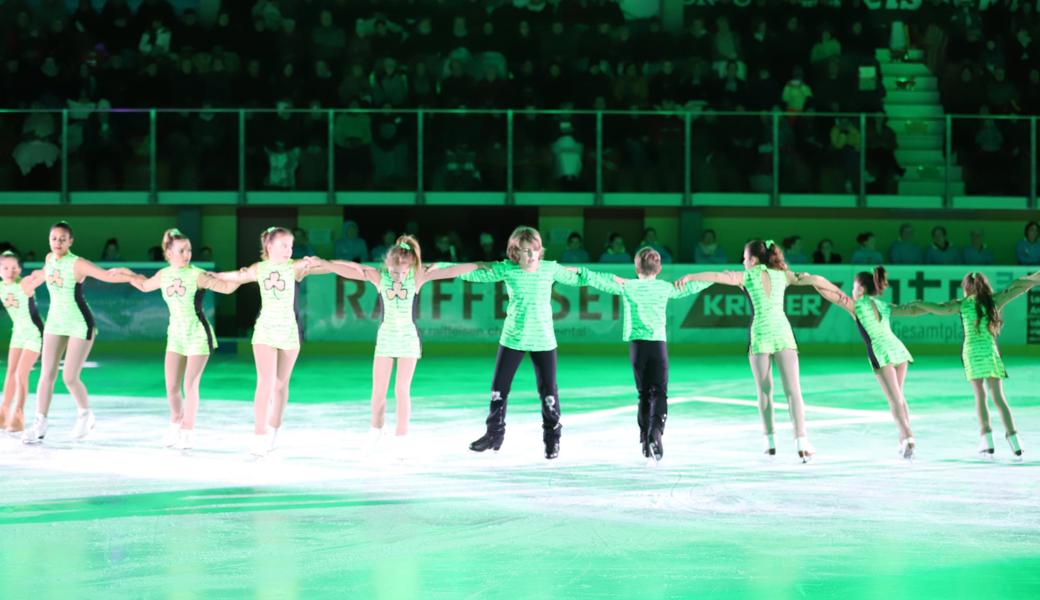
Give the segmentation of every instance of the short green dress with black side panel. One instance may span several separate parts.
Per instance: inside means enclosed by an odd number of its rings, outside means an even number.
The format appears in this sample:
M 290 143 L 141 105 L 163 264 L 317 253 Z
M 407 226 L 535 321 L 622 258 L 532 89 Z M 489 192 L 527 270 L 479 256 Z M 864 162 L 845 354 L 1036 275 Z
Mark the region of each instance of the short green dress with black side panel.
M 160 271 L 161 291 L 163 299 L 169 308 L 169 320 L 166 351 L 185 356 L 209 355 L 217 346 L 212 327 L 206 318 L 202 307 L 205 290 L 198 287 L 198 278 L 205 271 L 192 265 L 178 268 L 166 267 Z
M 76 281 L 74 266 L 79 257 L 70 252 L 58 260 L 52 254 L 47 257 L 44 269 L 46 285 L 50 299 L 44 330 L 44 334 L 72 337 L 87 340 L 93 339 L 96 334 L 96 329 L 93 315 L 84 297 L 82 283 Z
M 296 293 L 297 283 L 292 259 L 280 264 L 265 260 L 256 264 L 257 278 L 261 299 L 261 308 L 255 325 L 251 342 L 255 345 L 265 345 L 284 350 L 295 350 L 300 348 L 301 334 L 297 318 Z
M 9 345 L 10 349 L 24 349 L 39 353 L 42 347 L 42 335 L 44 328 L 44 324 L 37 309 L 34 297 L 26 295 L 19 281 L 11 283 L 0 282 L 0 298 L 13 323 L 13 328 Z

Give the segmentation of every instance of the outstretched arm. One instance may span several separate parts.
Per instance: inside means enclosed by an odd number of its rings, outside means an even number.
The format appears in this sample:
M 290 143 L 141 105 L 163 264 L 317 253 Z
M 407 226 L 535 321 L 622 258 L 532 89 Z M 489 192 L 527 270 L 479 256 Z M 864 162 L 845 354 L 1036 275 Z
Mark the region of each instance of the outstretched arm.
M 363 265 L 352 261 L 340 260 L 326 260 L 318 259 L 320 262 L 317 268 L 319 273 L 331 273 L 347 279 L 361 281 L 368 281 L 378 285 L 379 279 L 379 271 L 375 268 Z
M 557 268 L 553 275 L 554 282 L 572 286 L 583 286 L 588 285 L 587 277 L 588 269 L 579 270 L 578 268 L 565 266 L 557 264 Z
M 485 263 L 466 263 L 442 267 L 432 265 L 428 266 L 421 272 L 417 273 L 416 282 L 417 288 L 421 286 L 428 281 L 450 279 L 472 272 L 478 269 L 490 270 L 490 266 Z
M 151 292 L 157 290 L 161 284 L 161 276 L 159 272 L 157 272 L 151 277 L 147 278 L 142 275 L 138 275 L 131 279 L 129 283 L 142 292 Z
M 34 271 L 29 275 L 22 278 L 19 283 L 22 289 L 25 294 L 31 296 L 36 288 L 45 283 L 45 279 L 46 279 L 44 271 L 39 269 Z
M 197 282 L 197 287 L 201 289 L 206 289 L 223 294 L 230 294 L 237 290 L 240 286 L 240 282 L 223 280 L 208 272 L 203 272 L 198 275 Z
M 1016 298 L 1022 295 L 1040 283 L 1040 271 L 1027 276 L 1022 277 L 1013 281 L 1008 287 L 994 295 L 994 303 L 997 310 L 1001 309 L 1007 304 Z
M 87 259 L 81 258 L 75 261 L 74 267 L 74 271 L 77 281 L 87 277 L 91 277 L 100 281 L 111 283 L 129 283 L 138 275 L 125 267 L 110 268 L 106 270 L 99 267 Z
M 834 284 L 822 276 L 806 274 L 802 274 L 799 278 L 800 283 L 796 285 L 812 285 L 822 297 L 830 302 L 843 308 L 853 316 L 855 313 L 854 303 L 850 297 Z
M 611 295 L 621 295 L 626 280 L 613 274 L 593 271 L 583 267 L 579 273 L 579 277 L 584 279 L 589 287 Z
M 500 281 L 503 279 L 505 261 L 500 261 L 489 264 L 490 269 L 478 269 L 464 274 L 460 277 L 465 281 L 477 283 L 492 283 Z
M 240 284 L 255 282 L 257 280 L 256 267 L 256 263 L 248 267 L 244 267 L 236 271 L 230 271 L 207 273 L 211 276 L 219 280 Z
M 727 271 L 722 272 L 701 272 L 688 274 L 675 281 L 675 287 L 681 287 L 690 282 L 698 281 L 703 282 L 707 282 L 738 287 L 742 287 L 743 283 L 743 272 Z
M 957 299 L 942 303 L 920 301 L 912 303 L 908 306 L 916 307 L 918 311 L 907 316 L 917 316 L 921 314 L 950 315 L 960 312 L 961 300 Z
M 909 304 L 893 305 L 891 308 L 891 314 L 894 316 L 919 316 L 927 313 L 922 307 L 920 302 L 907 303 Z

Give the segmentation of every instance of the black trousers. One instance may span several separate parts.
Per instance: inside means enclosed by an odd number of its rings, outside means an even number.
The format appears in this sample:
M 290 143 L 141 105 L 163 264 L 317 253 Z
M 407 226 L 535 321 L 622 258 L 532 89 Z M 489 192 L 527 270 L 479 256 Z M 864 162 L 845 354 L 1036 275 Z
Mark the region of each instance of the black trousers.
M 668 356 L 666 342 L 636 340 L 630 342 L 630 355 L 639 401 L 637 418 L 640 429 L 640 442 L 645 441 L 650 430 L 658 429 L 663 433 L 667 412 Z
M 541 410 L 543 422 L 543 437 L 545 441 L 558 440 L 562 429 L 560 422 L 560 407 L 556 380 L 557 364 L 557 353 L 555 349 L 550 351 L 529 352 L 535 371 L 538 393 L 541 400 Z M 490 409 L 486 422 L 489 432 L 503 433 L 505 428 L 505 417 L 508 397 L 512 383 L 525 352 L 499 346 L 492 383 Z

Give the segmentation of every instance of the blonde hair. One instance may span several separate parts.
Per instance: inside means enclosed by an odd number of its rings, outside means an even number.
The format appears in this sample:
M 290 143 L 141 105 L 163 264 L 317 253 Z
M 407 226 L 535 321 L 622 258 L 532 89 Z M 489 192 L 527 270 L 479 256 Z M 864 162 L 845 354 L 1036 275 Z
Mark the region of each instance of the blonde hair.
M 18 254 L 11 250 L 6 250 L 0 254 L 0 259 L 4 259 L 9 258 L 13 259 L 21 266 L 21 259 Z
M 272 226 L 260 234 L 260 256 L 262 260 L 266 260 L 269 258 L 267 250 L 267 246 L 278 236 L 284 234 L 292 236 L 292 232 L 288 229 L 283 227 Z
M 661 271 L 661 255 L 651 247 L 647 246 L 637 251 L 635 259 L 635 266 L 637 273 L 648 275 L 658 275 Z
M 413 236 L 405 234 L 398 237 L 393 245 L 387 252 L 384 261 L 386 265 L 397 264 L 408 262 L 412 263 L 412 269 L 416 271 L 422 269 L 421 249 L 418 240 Z
M 509 259 L 515 263 L 519 262 L 520 243 L 526 243 L 537 248 L 539 252 L 540 257 L 544 256 L 544 249 L 540 233 L 534 228 L 527 226 L 518 226 L 511 234 L 507 243 L 507 255 Z
M 165 255 L 171 248 L 173 243 L 178 240 L 188 240 L 189 238 L 176 228 L 170 228 L 163 233 L 161 246 Z

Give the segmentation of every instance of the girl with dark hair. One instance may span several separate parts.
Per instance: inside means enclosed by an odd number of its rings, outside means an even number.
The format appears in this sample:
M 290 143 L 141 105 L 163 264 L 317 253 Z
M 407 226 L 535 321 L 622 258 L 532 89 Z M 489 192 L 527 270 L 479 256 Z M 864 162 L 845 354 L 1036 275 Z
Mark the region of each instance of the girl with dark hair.
M 421 340 L 415 322 L 419 293 L 426 282 L 456 277 L 479 268 L 476 263 L 440 267 L 436 265 L 424 266 L 421 259 L 421 250 L 418 242 L 413 236 L 404 235 L 397 238 L 385 255 L 384 263 L 379 269 L 346 261 L 320 261 L 319 270 L 334 273 L 344 278 L 371 282 L 378 290 L 382 316 L 377 335 L 373 368 L 371 403 L 372 412 L 368 451 L 373 452 L 383 434 L 388 386 L 395 362 L 397 366 L 395 385 L 396 413 L 396 435 L 394 451 L 401 457 L 407 456 L 408 448 L 403 445 L 406 439 L 411 409 L 410 389 L 417 362 L 421 357 Z
M 842 262 L 842 256 L 833 251 L 833 241 L 825 238 L 819 242 L 816 249 L 813 254 L 813 263 L 818 264 L 837 264 Z
M 90 409 L 87 390 L 80 378 L 80 373 L 93 345 L 96 333 L 93 315 L 83 295 L 83 282 L 88 277 L 109 283 L 128 283 L 134 274 L 126 269 L 103 269 L 91 262 L 72 253 L 70 249 L 74 241 L 71 225 L 63 221 L 52 225 L 49 234 L 50 251 L 46 256 L 43 270 L 50 299 L 43 335 L 41 367 L 37 391 L 37 412 L 32 426 L 23 431 L 23 443 L 36 444 L 42 442 L 47 430 L 47 418 L 60 364 L 65 385 L 78 407 L 77 417 L 71 436 L 77 440 L 83 439 L 95 426 L 95 417 Z
M 217 346 L 215 334 L 202 309 L 203 296 L 207 289 L 226 294 L 234 292 L 240 284 L 222 280 L 191 264 L 192 248 L 190 239 L 175 228 L 164 232 L 161 244 L 162 252 L 169 265 L 147 278 L 139 274 L 130 283 L 144 293 L 160 290 L 169 312 L 164 367 L 167 400 L 170 408 L 170 420 L 162 442 L 163 447 L 190 450 L 194 444 L 194 424 L 199 406 L 201 378 L 211 353 Z
M 810 276 L 809 280 L 824 298 L 848 311 L 853 318 L 866 345 L 868 359 L 889 404 L 890 409 L 899 431 L 900 455 L 905 459 L 912 459 L 915 448 L 915 442 L 911 428 L 908 406 L 904 394 L 904 385 L 909 365 L 914 359 L 891 329 L 890 317 L 894 315 L 913 316 L 923 312 L 918 305 L 904 305 L 894 306 L 879 298 L 889 285 L 885 267 L 879 266 L 869 272 L 865 271 L 855 274 L 851 298 L 831 282 L 819 276 Z
M 254 398 L 254 438 L 250 454 L 261 459 L 274 449 L 289 396 L 289 383 L 300 350 L 301 334 L 296 312 L 296 288 L 303 278 L 317 271 L 317 260 L 310 256 L 298 261 L 292 259 L 294 235 L 284 227 L 270 227 L 260 235 L 261 260 L 248 267 L 235 271 L 215 273 L 214 277 L 227 282 L 240 284 L 257 282 L 261 299 L 261 308 L 255 324 L 251 342 L 257 371 L 257 383 Z
M 804 463 L 810 461 L 815 452 L 807 437 L 800 381 L 797 346 L 792 329 L 784 310 L 784 291 L 790 285 L 813 285 L 808 276 L 789 271 L 780 247 L 771 240 L 753 240 L 745 245 L 743 256 L 744 272 L 706 272 L 689 274 L 676 281 L 676 286 L 682 286 L 691 281 L 707 281 L 741 288 L 747 296 L 753 308 L 750 330 L 749 359 L 757 387 L 760 414 L 763 421 L 765 440 L 765 452 L 769 457 L 776 454 L 774 435 L 772 366 L 774 361 L 779 369 L 793 424 L 798 455 Z
M 987 403 L 987 387 L 1005 427 L 1006 437 L 1015 457 L 1020 459 L 1023 451 L 1007 400 L 1004 393 L 1002 380 L 1008 376 L 999 351 L 997 340 L 1002 325 L 1001 311 L 1006 304 L 1040 283 L 1040 272 L 1017 279 L 1004 290 L 995 294 L 986 276 L 979 272 L 970 272 L 961 280 L 964 297 L 943 303 L 924 302 L 916 303 L 922 311 L 938 315 L 960 314 L 964 333 L 962 359 L 966 375 L 974 393 L 981 434 L 979 453 L 984 458 L 991 459 L 995 453 Z

